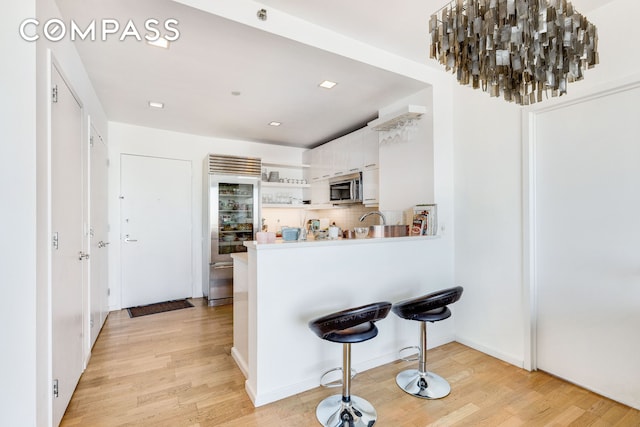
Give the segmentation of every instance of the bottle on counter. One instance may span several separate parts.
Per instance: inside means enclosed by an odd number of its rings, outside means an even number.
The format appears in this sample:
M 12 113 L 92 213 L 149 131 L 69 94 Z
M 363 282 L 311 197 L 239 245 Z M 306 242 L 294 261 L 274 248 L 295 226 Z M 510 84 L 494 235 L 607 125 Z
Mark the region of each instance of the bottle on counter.
M 331 226 L 328 229 L 328 234 L 330 239 L 337 239 L 337 238 L 342 236 L 341 230 L 340 227 L 336 226 L 335 222 L 333 222 Z
M 304 226 L 299 229 L 298 241 L 306 241 L 307 239 L 307 230 Z

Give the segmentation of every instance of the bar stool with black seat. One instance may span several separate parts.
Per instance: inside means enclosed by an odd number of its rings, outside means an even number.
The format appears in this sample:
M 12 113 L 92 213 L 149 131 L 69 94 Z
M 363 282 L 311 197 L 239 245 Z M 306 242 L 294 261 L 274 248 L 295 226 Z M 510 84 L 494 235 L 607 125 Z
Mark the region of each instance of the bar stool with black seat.
M 434 373 L 427 371 L 426 363 L 427 343 L 427 322 L 434 322 L 446 319 L 451 316 L 451 312 L 447 306 L 459 300 L 463 291 L 462 287 L 458 286 L 434 292 L 420 297 L 399 302 L 393 305 L 392 310 L 395 314 L 404 319 L 419 321 L 421 333 L 418 357 L 418 369 L 410 369 L 400 372 L 396 377 L 396 382 L 401 389 L 414 396 L 427 399 L 437 399 L 447 396 L 450 392 L 450 385 L 445 379 Z M 410 347 L 401 350 L 406 350 Z
M 377 414 L 374 408 L 367 400 L 351 394 L 351 344 L 365 341 L 377 337 L 378 331 L 375 322 L 386 317 L 393 305 L 389 302 L 378 302 L 337 312 L 312 320 L 308 324 L 310 329 L 322 339 L 329 341 L 343 344 L 343 367 L 337 369 L 342 370 L 342 395 L 333 395 L 321 401 L 317 407 L 316 414 L 318 420 L 324 427 L 366 427 L 373 426 L 377 418 Z M 323 373 L 323 377 L 333 370 Z

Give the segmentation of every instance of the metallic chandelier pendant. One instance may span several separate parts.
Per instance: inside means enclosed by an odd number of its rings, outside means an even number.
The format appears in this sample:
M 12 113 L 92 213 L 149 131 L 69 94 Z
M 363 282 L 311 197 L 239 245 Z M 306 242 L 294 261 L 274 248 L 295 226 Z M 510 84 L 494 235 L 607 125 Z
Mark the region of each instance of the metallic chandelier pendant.
M 567 83 L 583 79 L 583 69 L 592 67 L 599 63 L 597 48 L 597 29 L 566 0 L 454 0 L 431 16 L 430 21 L 431 47 L 429 55 L 457 75 L 457 79 L 462 86 L 471 84 L 474 89 L 481 87 L 493 97 L 503 96 L 505 100 L 522 105 L 527 105 L 542 101 L 543 92 L 556 96 L 567 93 Z

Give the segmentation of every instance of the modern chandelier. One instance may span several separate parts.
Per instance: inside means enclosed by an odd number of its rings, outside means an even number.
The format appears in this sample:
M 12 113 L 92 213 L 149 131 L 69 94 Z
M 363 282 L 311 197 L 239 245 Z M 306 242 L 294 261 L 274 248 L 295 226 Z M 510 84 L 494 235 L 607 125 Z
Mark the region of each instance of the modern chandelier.
M 456 73 L 458 82 L 463 85 L 471 85 L 475 89 L 481 87 L 493 97 L 503 96 L 506 101 L 527 105 L 542 101 L 542 93 L 558 96 L 567 93 L 567 83 L 583 79 L 583 69 L 592 67 L 599 63 L 597 48 L 597 29 L 566 0 L 453 0 L 430 17 L 431 48 L 430 57 L 436 59 L 449 70 Z

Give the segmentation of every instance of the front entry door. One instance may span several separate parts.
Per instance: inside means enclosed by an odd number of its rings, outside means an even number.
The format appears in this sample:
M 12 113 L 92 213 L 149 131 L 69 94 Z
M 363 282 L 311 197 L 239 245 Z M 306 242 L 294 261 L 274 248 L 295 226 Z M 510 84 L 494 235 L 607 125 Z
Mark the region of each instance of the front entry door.
M 54 383 L 53 416 L 53 425 L 59 425 L 83 370 L 83 265 L 86 258 L 82 256 L 84 234 L 83 227 L 83 208 L 82 109 L 75 97 L 55 67 L 52 72 L 52 86 L 56 95 L 52 100 L 51 117 L 51 186 L 52 268 L 51 298 L 52 312 L 52 371 Z
M 193 292 L 192 280 L 191 197 L 191 165 L 188 161 L 123 154 L 121 158 L 121 244 L 122 302 L 123 307 L 130 307 L 183 298 L 191 297 Z

